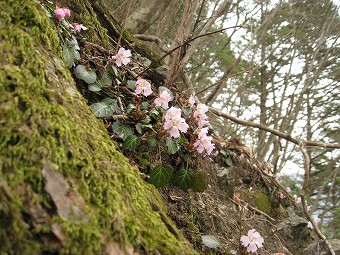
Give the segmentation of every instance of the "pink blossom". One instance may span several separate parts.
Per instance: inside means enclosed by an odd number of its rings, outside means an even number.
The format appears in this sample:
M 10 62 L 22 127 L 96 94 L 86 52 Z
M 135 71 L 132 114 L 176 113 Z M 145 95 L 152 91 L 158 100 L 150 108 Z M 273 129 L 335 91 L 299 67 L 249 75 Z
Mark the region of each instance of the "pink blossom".
M 293 195 L 295 204 L 300 204 L 301 202 L 301 197 L 296 196 L 298 195 Z
M 258 250 L 256 249 L 263 247 L 264 238 L 254 229 L 252 229 L 248 231 L 247 236 L 243 235 L 240 240 L 241 242 L 244 247 L 247 247 L 247 252 L 251 252 L 254 253 Z
M 198 104 L 196 108 L 196 111 L 194 113 L 194 117 L 199 117 L 199 116 L 204 114 L 205 116 L 205 112 L 207 112 L 209 108 L 208 107 L 207 105 L 203 104 Z
M 73 33 L 81 32 L 81 30 L 87 30 L 87 26 L 86 28 L 83 24 L 74 23 L 73 25 L 73 29 L 70 31 Z
M 118 53 L 114 56 L 112 57 L 115 59 L 115 63 L 119 68 L 123 63 L 123 65 L 127 65 L 131 60 L 130 58 L 132 55 L 130 50 L 125 50 L 125 48 L 121 47 L 118 51 Z
M 198 128 L 202 128 L 204 125 L 208 123 L 206 114 L 204 113 L 207 112 L 209 108 L 204 104 L 198 104 L 194 113 L 194 118 L 195 116 L 197 123 L 198 121 Z
M 212 137 L 211 136 L 207 136 L 208 130 L 208 128 L 202 128 L 199 132 L 198 136 L 198 140 L 194 143 L 194 146 L 199 153 L 203 153 L 204 149 L 209 156 L 215 147 L 215 145 L 210 141 L 212 141 Z
M 54 10 L 55 16 L 59 21 L 65 18 L 65 11 L 62 9 L 58 7 L 57 6 L 55 12 Z
M 178 138 L 180 135 L 179 131 L 186 133 L 189 127 L 189 126 L 185 121 L 185 119 L 181 117 L 181 110 L 177 108 L 173 107 L 169 108 L 171 109 L 168 109 L 165 115 L 165 121 L 163 126 L 165 130 L 170 130 L 168 131 L 170 135 L 170 136 L 174 138 Z
M 285 194 L 281 193 L 283 192 L 278 192 L 277 194 L 280 199 L 282 200 L 286 198 Z
M 152 90 L 151 85 L 147 80 L 143 79 L 141 79 L 141 78 L 137 80 L 136 84 L 136 88 L 135 93 L 138 94 L 144 94 L 142 95 L 148 96 L 152 94 Z
M 65 18 L 69 18 L 71 14 L 71 13 L 70 9 L 66 8 L 61 9 L 64 11 L 65 17 Z
M 169 101 L 173 100 L 172 99 L 171 95 L 165 90 L 162 92 L 161 92 L 158 98 L 156 98 L 154 102 L 156 106 L 160 106 L 165 109 L 168 109 L 168 105 Z
M 194 106 L 195 102 L 195 100 L 194 95 L 191 95 L 188 100 L 189 103 L 191 108 Z
M 172 119 L 176 118 L 181 117 L 181 109 L 174 107 L 170 107 L 172 108 L 168 109 L 165 115 L 165 119 L 166 121 L 170 121 Z
M 286 192 L 290 193 L 292 191 L 290 187 L 286 187 Z

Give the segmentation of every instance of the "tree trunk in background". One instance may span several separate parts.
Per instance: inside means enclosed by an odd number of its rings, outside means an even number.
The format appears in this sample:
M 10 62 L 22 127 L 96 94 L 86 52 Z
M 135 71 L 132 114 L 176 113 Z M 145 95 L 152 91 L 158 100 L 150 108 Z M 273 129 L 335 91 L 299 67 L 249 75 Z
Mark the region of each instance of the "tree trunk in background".
M 195 254 L 181 234 L 167 217 L 157 190 L 144 182 L 139 176 L 139 172 L 129 164 L 126 158 L 116 150 L 102 122 L 96 119 L 77 90 L 70 72 L 65 68 L 57 34 L 41 6 L 34 0 L 0 1 L 0 56 L 2 61 L 0 70 L 0 254 L 132 254 L 134 250 L 139 254 Z M 88 40 L 105 46 L 109 45 L 105 31 L 99 23 L 89 1 L 72 0 L 66 3 L 73 13 L 71 18 L 82 23 L 90 29 L 84 34 Z

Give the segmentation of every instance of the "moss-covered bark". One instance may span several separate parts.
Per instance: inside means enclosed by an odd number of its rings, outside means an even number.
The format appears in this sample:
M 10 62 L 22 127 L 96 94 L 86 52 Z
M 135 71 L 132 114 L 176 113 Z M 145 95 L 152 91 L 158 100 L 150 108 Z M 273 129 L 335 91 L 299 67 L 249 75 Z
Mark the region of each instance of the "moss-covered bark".
M 165 215 L 164 209 L 156 189 L 146 184 L 139 178 L 139 174 L 115 148 L 102 123 L 93 116 L 81 95 L 77 92 L 73 79 L 63 63 L 58 39 L 52 24 L 39 4 L 32 0 L 8 0 L 0 2 L 0 56 L 1 60 L 0 73 L 0 254 L 103 254 L 113 252 L 114 243 L 118 243 L 127 254 L 130 246 L 142 254 L 158 251 L 162 254 L 191 254 L 195 253 Z M 42 173 L 47 168 L 61 174 L 69 185 L 68 195 L 79 193 L 85 203 L 81 208 L 86 217 L 61 217 L 53 197 L 45 188 L 46 182 Z M 85 25 L 92 27 L 85 22 L 91 20 L 103 38 L 92 37 L 92 41 L 99 40 L 105 43 L 105 31 L 95 20 L 95 16 L 87 16 L 82 12 Z M 85 1 L 69 1 L 79 3 L 74 8 L 92 11 Z M 98 31 L 89 30 L 89 35 L 95 35 Z M 74 204 L 82 204 L 76 196 Z

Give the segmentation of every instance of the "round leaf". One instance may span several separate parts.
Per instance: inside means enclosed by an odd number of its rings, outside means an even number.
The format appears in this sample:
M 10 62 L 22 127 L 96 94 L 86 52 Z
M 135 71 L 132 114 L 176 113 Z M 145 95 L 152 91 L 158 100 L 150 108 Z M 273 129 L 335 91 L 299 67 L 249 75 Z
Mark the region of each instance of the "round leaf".
M 95 83 L 91 84 L 89 84 L 88 87 L 89 90 L 95 92 L 101 91 L 102 89 L 100 85 L 101 84 Z
M 118 120 L 112 124 L 112 129 L 115 134 L 119 136 L 124 140 L 129 136 L 133 134 L 133 129 L 128 125 L 124 124 L 119 120 Z
M 78 65 L 75 70 L 75 74 L 78 79 L 81 79 L 85 81 L 86 83 L 91 84 L 95 82 L 97 78 L 96 72 L 92 70 L 88 70 L 84 65 Z
M 138 138 L 138 137 L 134 135 L 131 135 L 127 137 L 124 142 L 123 147 L 123 148 L 127 150 L 132 151 L 136 149 L 140 143 L 140 138 Z
M 166 141 L 166 144 L 168 151 L 169 154 L 175 154 L 179 149 L 179 148 L 178 144 L 174 141 L 172 139 L 168 138 Z
M 211 248 L 216 248 L 220 246 L 221 245 L 219 240 L 214 236 L 208 235 L 206 235 L 201 237 L 202 239 L 203 244 L 208 247 Z
M 166 165 L 157 165 L 150 173 L 150 177 L 148 180 L 148 182 L 152 184 L 156 187 L 162 187 L 169 183 L 173 175 L 173 169 L 170 167 Z
M 102 102 L 91 104 L 90 107 L 94 114 L 98 117 L 106 117 L 110 116 L 114 113 L 116 112 L 120 112 L 119 105 L 118 107 L 117 100 L 109 98 L 106 98 L 102 100 Z
M 194 177 L 192 171 L 191 171 L 187 169 L 182 169 L 176 173 L 173 177 L 171 181 L 174 185 L 179 187 L 184 190 L 187 190 L 192 187 Z

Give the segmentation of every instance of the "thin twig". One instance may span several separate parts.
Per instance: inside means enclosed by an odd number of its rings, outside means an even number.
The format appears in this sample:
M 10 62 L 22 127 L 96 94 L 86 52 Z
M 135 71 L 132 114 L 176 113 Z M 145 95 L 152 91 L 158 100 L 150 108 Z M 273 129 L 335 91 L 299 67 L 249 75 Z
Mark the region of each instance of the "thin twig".
M 197 39 L 202 37 L 207 36 L 218 33 L 225 31 L 225 30 L 239 27 L 241 28 L 244 26 L 240 25 L 238 25 L 234 26 L 225 28 L 215 31 L 207 33 L 190 38 L 185 41 L 181 44 L 177 46 L 170 50 L 159 59 L 157 60 L 159 61 L 163 60 L 166 57 L 178 49 L 184 46 L 185 46 L 191 42 Z M 150 67 L 148 67 L 140 73 L 137 75 L 140 76 L 144 73 L 149 70 Z
M 275 129 L 273 129 L 265 125 L 256 123 L 249 121 L 237 118 L 230 115 L 212 107 L 209 107 L 209 110 L 213 113 L 217 115 L 228 119 L 236 123 L 246 126 L 248 126 L 260 129 L 271 133 L 286 140 L 298 145 L 304 144 L 304 146 L 309 147 L 319 147 L 335 149 L 340 149 L 340 144 L 335 143 L 335 144 L 312 141 L 304 140 L 293 137 L 289 134 L 287 134 Z

